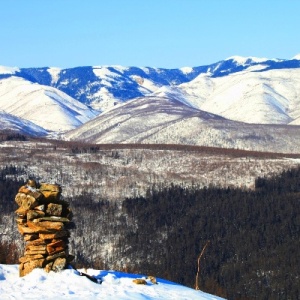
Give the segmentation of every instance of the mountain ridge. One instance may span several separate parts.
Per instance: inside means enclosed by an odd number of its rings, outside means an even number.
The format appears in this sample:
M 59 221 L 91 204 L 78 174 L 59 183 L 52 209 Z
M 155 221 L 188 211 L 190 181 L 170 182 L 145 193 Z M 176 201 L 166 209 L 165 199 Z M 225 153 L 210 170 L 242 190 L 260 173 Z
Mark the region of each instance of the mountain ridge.
M 163 143 L 170 143 L 167 125 L 162 126 L 162 114 L 158 113 L 162 102 L 169 107 L 164 115 L 166 120 L 175 117 L 179 102 L 186 118 L 184 127 L 176 126 L 173 121 L 173 131 L 177 129 L 179 138 L 175 138 L 179 143 L 200 144 L 187 133 L 186 126 L 197 132 L 198 122 L 187 113 L 191 108 L 223 118 L 223 127 L 218 125 L 218 146 L 227 145 L 229 140 L 221 142 L 226 133 L 226 124 L 230 121 L 229 127 L 235 126 L 244 128 L 249 125 L 239 125 L 239 122 L 251 124 L 279 125 L 300 126 L 300 99 L 298 90 L 300 90 L 300 56 L 296 55 L 293 59 L 274 59 L 234 56 L 206 66 L 190 67 L 171 69 L 144 67 L 102 66 L 87 66 L 64 69 L 51 67 L 35 68 L 21 68 L 0 66 L 0 109 L 6 112 L 26 119 L 53 133 L 64 133 L 66 137 L 76 139 L 75 133 L 84 132 L 90 125 L 89 120 L 106 120 L 108 112 L 113 120 L 112 112 L 116 112 L 120 117 L 120 109 L 126 110 L 135 121 L 133 127 L 129 127 L 130 121 L 126 121 L 127 133 L 134 133 L 136 127 L 143 128 L 143 116 L 137 117 L 140 110 L 137 103 L 155 102 L 149 104 L 147 116 L 151 107 L 153 129 L 144 133 L 119 140 L 109 139 L 109 143 L 122 142 L 154 142 L 153 137 Z M 95 136 L 103 135 L 104 131 L 112 137 L 117 128 L 119 135 L 124 132 L 115 121 L 110 129 L 100 121 L 102 125 L 97 127 L 98 133 L 94 130 Z M 28 86 L 13 98 L 8 96 L 18 88 L 16 82 L 22 82 Z M 17 103 L 26 113 L 15 112 L 10 103 Z M 259 139 L 266 140 L 267 130 L 260 127 L 259 132 L 265 132 Z M 38 105 L 42 100 L 46 103 L 43 110 Z M 208 132 L 216 131 L 211 123 Z M 159 129 L 160 136 L 154 133 L 155 129 Z M 292 130 L 291 139 L 295 137 L 295 130 Z M 236 144 L 230 143 L 232 147 L 241 147 Z M 208 137 L 204 135 L 203 140 L 207 141 Z M 33 91 L 38 94 L 34 98 Z M 250 132 L 247 136 L 255 136 Z M 136 101 L 134 106 L 130 101 Z M 129 112 L 130 107 L 135 111 Z

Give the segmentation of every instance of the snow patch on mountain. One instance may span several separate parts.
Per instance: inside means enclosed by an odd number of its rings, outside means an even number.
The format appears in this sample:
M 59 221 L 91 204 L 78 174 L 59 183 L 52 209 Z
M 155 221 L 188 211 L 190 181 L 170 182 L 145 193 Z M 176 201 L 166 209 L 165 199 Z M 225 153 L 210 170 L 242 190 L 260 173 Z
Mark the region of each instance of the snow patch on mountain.
M 61 71 L 61 69 L 60 68 L 50 67 L 52 68 L 48 68 L 47 70 L 50 75 L 52 79 L 51 81 L 51 85 L 54 86 L 57 82 L 59 79 L 59 75 Z
M 193 72 L 193 68 L 191 67 L 183 67 L 179 69 L 183 72 L 181 73 L 188 74 L 190 73 Z

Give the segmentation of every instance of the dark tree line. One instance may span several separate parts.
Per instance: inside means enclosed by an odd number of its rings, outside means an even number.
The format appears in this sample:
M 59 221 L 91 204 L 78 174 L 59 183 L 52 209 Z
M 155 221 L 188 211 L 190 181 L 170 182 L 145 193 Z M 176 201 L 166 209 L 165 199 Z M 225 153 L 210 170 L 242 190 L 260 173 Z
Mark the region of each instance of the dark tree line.
M 28 137 L 20 133 L 15 132 L 11 131 L 0 131 L 0 141 L 24 141 L 28 140 Z
M 210 242 L 200 262 L 200 277 L 199 285 L 201 290 L 231 299 L 300 299 L 300 258 L 299 254 L 300 240 L 300 168 L 286 171 L 272 178 L 257 178 L 255 191 L 240 189 L 211 187 L 202 189 L 195 187 L 187 189 L 179 186 L 157 187 L 149 189 L 145 197 L 140 197 L 111 202 L 104 199 L 98 199 L 92 194 L 84 193 L 69 200 L 74 216 L 73 220 L 75 225 L 71 232 L 70 242 L 74 251 L 76 265 L 104 269 L 117 269 L 162 277 L 194 288 L 197 269 L 197 259 L 204 245 Z M 15 210 L 14 197 L 18 189 L 24 182 L 16 180 L 23 170 L 10 166 L 0 170 L 0 217 L 6 214 L 13 215 Z M 15 253 L 16 249 L 15 245 L 0 241 L 0 263 L 18 263 Z M 109 243 L 111 247 L 104 247 Z
M 139 269 L 147 273 L 154 273 L 158 275 L 189 286 L 194 287 L 197 264 L 196 260 L 205 242 L 210 241 L 201 265 L 201 288 L 208 292 L 232 299 L 300 299 L 300 285 L 299 272 L 300 258 L 299 254 L 300 242 L 300 168 L 284 172 L 279 176 L 270 179 L 260 178 L 256 181 L 258 191 L 250 191 L 238 189 L 222 189 L 215 187 L 200 189 L 186 189 L 176 186 L 149 191 L 147 196 L 134 199 L 128 199 L 122 203 L 124 210 L 138 222 L 138 231 L 127 235 L 122 243 L 135 244 L 134 250 L 125 254 L 138 259 Z M 166 237 L 164 243 L 159 242 L 162 236 Z

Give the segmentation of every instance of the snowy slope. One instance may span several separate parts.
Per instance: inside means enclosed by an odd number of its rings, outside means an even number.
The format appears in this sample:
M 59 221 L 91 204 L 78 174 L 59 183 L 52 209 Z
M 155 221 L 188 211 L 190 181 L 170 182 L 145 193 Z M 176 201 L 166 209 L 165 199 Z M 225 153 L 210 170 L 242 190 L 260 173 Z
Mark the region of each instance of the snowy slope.
M 115 271 L 103 271 L 88 269 L 87 271 L 81 270 L 82 272 L 86 272 L 90 275 L 94 276 L 103 280 L 102 284 L 98 284 L 91 281 L 85 277 L 79 275 L 75 270 L 71 269 L 64 270 L 58 274 L 53 272 L 47 273 L 41 269 L 34 269 L 31 273 L 24 277 L 20 278 L 18 272 L 18 265 L 0 265 L 0 294 L 2 300 L 13 299 L 81 299 L 126 300 L 152 300 L 150 299 L 163 300 L 177 299 L 180 300 L 221 300 L 221 298 L 168 281 L 161 279 L 157 279 L 158 284 L 152 284 L 149 280 L 146 285 L 137 285 L 131 281 L 136 278 L 145 278 L 145 276 L 134 274 L 123 273 Z
M 62 92 L 54 88 L 33 83 L 22 78 L 13 76 L 11 77 L 0 80 L 0 109 L 6 112 L 30 121 L 43 128 L 50 131 L 64 131 L 72 129 L 80 125 L 96 116 L 97 112 L 90 109 L 85 105 L 79 102 Z
M 65 138 L 69 140 L 76 140 L 93 143 L 137 143 L 160 144 L 183 144 L 243 149 L 247 150 L 281 152 L 298 153 L 300 148 L 300 126 L 250 124 L 232 121 L 210 113 L 189 106 L 174 97 L 172 99 L 164 97 L 154 96 L 149 96 L 132 100 L 114 108 L 100 115 L 94 119 L 75 129 L 66 133 Z
M 44 136 L 48 134 L 48 132 L 44 129 L 43 128 L 38 126 L 31 122 L 17 117 L 7 113 L 0 111 L 0 130 L 11 131 L 27 135 L 36 136 Z
M 180 86 L 185 96 L 195 107 L 224 117 L 233 120 L 250 123 L 267 124 L 288 124 L 300 117 L 300 69 L 279 69 L 262 72 L 250 68 L 249 70 L 233 74 L 223 77 L 214 78 L 201 75 L 192 81 L 181 85 Z
M 174 98 L 170 99 L 165 97 L 150 96 L 135 99 L 108 111 L 102 114 L 89 122 L 78 128 L 66 133 L 65 138 L 70 139 L 81 140 L 96 143 L 135 143 L 144 142 L 164 129 L 169 127 L 177 123 L 194 118 L 198 118 L 204 122 L 208 122 L 212 119 L 218 120 L 223 118 L 198 110 L 186 105 Z M 164 141 L 170 143 L 170 139 Z

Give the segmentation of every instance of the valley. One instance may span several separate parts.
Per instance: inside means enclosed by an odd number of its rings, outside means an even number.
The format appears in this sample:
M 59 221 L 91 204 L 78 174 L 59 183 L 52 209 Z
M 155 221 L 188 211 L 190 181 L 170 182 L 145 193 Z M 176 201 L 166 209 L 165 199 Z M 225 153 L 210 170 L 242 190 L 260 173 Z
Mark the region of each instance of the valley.
M 253 189 L 256 177 L 269 177 L 300 164 L 300 154 L 282 154 L 270 153 L 181 145 L 153 145 L 121 144 L 117 145 L 109 144 L 100 145 L 58 141 L 54 140 L 30 139 L 26 141 L 4 141 L 0 143 L 0 167 L 11 166 L 22 170 L 24 179 L 32 177 L 41 182 L 55 182 L 62 185 L 65 196 L 70 197 L 86 192 L 96 195 L 101 199 L 116 200 L 122 200 L 127 197 L 144 196 L 148 188 L 154 186 L 168 186 L 172 184 L 181 185 L 185 187 L 197 186 L 201 188 L 210 186 L 229 187 L 236 187 Z

